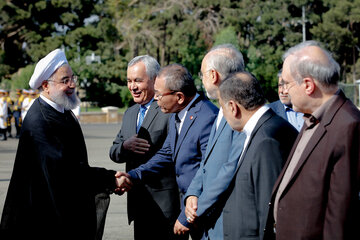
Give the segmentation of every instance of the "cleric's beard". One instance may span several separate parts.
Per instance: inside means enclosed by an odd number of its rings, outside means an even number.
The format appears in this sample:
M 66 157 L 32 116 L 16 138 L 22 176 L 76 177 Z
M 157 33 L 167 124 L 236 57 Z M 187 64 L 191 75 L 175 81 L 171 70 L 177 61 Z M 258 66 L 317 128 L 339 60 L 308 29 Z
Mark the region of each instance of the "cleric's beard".
M 65 110 L 70 110 L 75 108 L 80 104 L 80 100 L 74 91 L 73 94 L 69 96 L 67 95 L 62 91 L 56 91 L 58 92 L 50 93 L 50 98 L 56 103 L 64 107 Z

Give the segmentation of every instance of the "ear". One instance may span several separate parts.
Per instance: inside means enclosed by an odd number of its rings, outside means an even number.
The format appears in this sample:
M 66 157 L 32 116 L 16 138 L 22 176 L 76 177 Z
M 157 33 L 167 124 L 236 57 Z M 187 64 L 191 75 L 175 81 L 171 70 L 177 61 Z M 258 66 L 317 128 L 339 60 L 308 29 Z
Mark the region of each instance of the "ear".
M 304 85 L 305 91 L 306 94 L 309 95 L 313 94 L 316 88 L 316 83 L 315 85 L 314 79 L 313 79 L 309 77 L 303 79 L 303 83 L 302 84 Z
M 212 69 L 210 71 L 211 80 L 214 85 L 219 85 L 220 83 L 220 75 L 216 70 Z
M 176 98 L 179 105 L 182 105 L 184 103 L 185 99 L 185 95 L 181 92 L 176 92 L 175 95 L 176 93 Z
M 229 100 L 228 105 L 229 103 L 229 107 L 231 111 L 232 116 L 237 119 L 240 119 L 241 117 L 241 110 L 237 103 L 233 100 Z
M 44 90 L 47 94 L 48 92 L 49 86 L 49 82 L 47 81 L 43 81 L 41 85 L 43 89 L 43 92 Z

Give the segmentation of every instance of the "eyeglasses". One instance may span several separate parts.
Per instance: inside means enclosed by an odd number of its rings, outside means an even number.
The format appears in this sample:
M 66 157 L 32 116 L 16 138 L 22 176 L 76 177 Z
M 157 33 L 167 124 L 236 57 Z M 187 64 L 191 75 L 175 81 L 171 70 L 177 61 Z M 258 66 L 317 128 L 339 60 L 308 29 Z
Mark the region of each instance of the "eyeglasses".
M 79 77 L 75 75 L 70 78 L 66 77 L 66 78 L 59 80 L 61 81 L 57 81 L 50 79 L 46 80 L 48 81 L 53 81 L 51 82 L 61 83 L 67 85 L 70 83 L 75 83 L 76 85 L 78 78 Z
M 277 86 L 284 88 L 282 89 L 287 90 L 288 90 L 296 84 L 296 82 L 296 81 L 289 82 L 285 81 L 281 81 L 283 82 Z M 294 82 L 295 84 L 293 84 Z
M 203 75 L 201 71 L 199 72 L 198 73 L 198 77 L 202 80 L 203 79 Z M 206 71 L 205 70 L 204 75 L 208 72 L 212 70 L 213 69 L 210 69 Z
M 159 100 L 163 99 L 161 98 L 168 95 L 171 95 L 179 91 L 169 91 L 171 92 L 163 93 L 164 94 L 155 93 L 155 97 Z

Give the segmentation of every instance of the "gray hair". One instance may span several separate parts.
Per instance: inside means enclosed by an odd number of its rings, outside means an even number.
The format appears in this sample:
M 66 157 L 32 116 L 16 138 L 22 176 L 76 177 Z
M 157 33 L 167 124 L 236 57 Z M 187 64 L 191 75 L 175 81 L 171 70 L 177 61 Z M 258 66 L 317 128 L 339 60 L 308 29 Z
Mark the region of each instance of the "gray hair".
M 143 55 L 133 58 L 128 64 L 128 68 L 138 63 L 139 62 L 143 62 L 145 66 L 146 70 L 146 73 L 151 80 L 154 80 L 156 77 L 160 69 L 160 66 L 156 59 L 148 55 Z
M 289 56 L 291 55 L 297 58 L 291 63 L 290 70 L 292 75 L 298 83 L 302 82 L 303 78 L 307 77 L 311 77 L 315 79 L 322 85 L 326 87 L 337 86 L 340 76 L 340 67 L 338 63 L 333 59 L 332 54 L 328 51 L 321 47 L 320 43 L 316 41 L 307 41 L 299 44 L 289 49 L 285 52 L 283 56 L 283 61 Z M 326 57 L 328 61 L 320 61 L 316 59 L 310 58 L 303 58 L 303 54 L 300 51 L 309 46 L 314 46 L 319 47 Z
M 221 74 L 222 80 L 226 78 L 230 73 L 242 71 L 245 69 L 243 56 L 240 51 L 235 48 L 232 44 L 222 44 L 214 47 L 208 52 L 208 58 L 207 63 L 208 63 L 208 67 L 215 70 Z M 216 53 L 214 54 L 209 54 L 210 53 Z
M 227 102 L 230 100 L 235 100 L 247 110 L 252 111 L 265 104 L 266 100 L 262 89 L 259 82 L 253 74 L 243 71 L 245 72 L 239 72 L 230 74 L 221 84 L 219 90 L 220 88 L 220 96 L 223 101 Z
M 169 90 L 174 91 L 182 92 L 184 95 L 190 97 L 195 95 L 196 93 L 196 87 L 193 79 L 191 74 L 190 73 L 187 69 L 187 68 L 180 64 L 175 63 L 164 67 L 160 69 L 160 70 L 158 74 L 159 77 L 164 77 L 165 81 L 165 85 Z

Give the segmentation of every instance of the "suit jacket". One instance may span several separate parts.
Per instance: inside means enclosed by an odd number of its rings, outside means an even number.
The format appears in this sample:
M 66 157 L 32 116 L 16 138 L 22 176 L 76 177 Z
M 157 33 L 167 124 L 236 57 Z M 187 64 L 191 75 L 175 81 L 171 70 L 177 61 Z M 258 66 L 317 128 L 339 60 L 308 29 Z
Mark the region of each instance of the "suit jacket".
M 277 115 L 270 109 L 261 116 L 252 132 L 248 143 L 238 165 L 235 176 L 229 190 L 229 196 L 226 202 L 223 213 L 224 229 L 224 239 L 262 239 L 265 226 L 268 209 L 268 202 L 270 199 L 272 188 L 284 164 L 298 133 L 292 125 Z
M 218 108 L 209 101 L 202 98 L 203 97 L 198 97 L 189 108 L 179 136 L 177 136 L 177 132 L 175 124 L 175 114 L 172 114 L 169 121 L 169 133 L 161 149 L 146 163 L 133 170 L 128 172 L 133 180 L 139 179 L 144 181 L 148 177 L 153 175 L 164 174 L 175 169 L 176 175 L 176 180 L 181 194 L 185 194 L 192 179 L 194 177 L 202 159 L 205 154 L 207 144 L 212 125 L 218 113 Z M 182 211 L 178 219 L 183 225 L 188 226 L 184 212 L 183 202 L 181 206 Z
M 360 239 L 359 231 L 360 221 L 359 203 L 360 169 L 359 159 L 360 155 L 360 111 L 340 92 L 335 101 L 326 111 L 312 137 L 305 148 L 290 180 L 279 199 L 278 212 L 276 227 L 276 239 L 290 239 L 294 240 L 301 239 Z M 271 206 L 265 235 L 265 239 L 273 239 L 273 204 L 279 185 L 302 134 L 301 132 L 289 156 L 288 160 L 274 187 L 271 200 Z
M 211 239 L 216 239 L 223 238 L 223 223 L 221 214 L 222 212 L 222 206 L 219 200 L 221 196 L 228 187 L 234 175 L 239 157 L 242 152 L 246 134 L 235 131 L 229 126 L 224 117 L 223 117 L 216 131 L 216 120 L 214 123 L 210 135 L 205 156 L 199 168 L 188 189 L 184 198 L 184 203 L 186 203 L 186 198 L 190 196 L 196 196 L 198 199 L 198 208 L 196 212 L 199 218 L 198 224 L 202 224 L 205 229 L 205 236 Z
M 24 237 L 34 239 L 66 239 L 70 238 L 75 239 L 95 239 L 97 221 L 96 217 L 95 194 L 105 191 L 115 189 L 115 171 L 98 168 L 90 167 L 88 163 L 86 147 L 82 132 L 79 123 L 71 111 L 67 110 L 63 113 L 57 111 L 40 98 L 37 98 L 29 110 L 23 124 L 14 166 L 1 220 L 0 233 L 0 239 L 20 239 Z
M 284 119 L 288 121 L 288 120 L 284 106 L 284 104 L 279 100 L 276 101 L 268 104 L 268 105 L 273 111 Z
M 164 142 L 168 131 L 168 123 L 169 115 L 162 113 L 156 101 L 153 101 L 145 117 L 138 133 L 138 137 L 147 140 L 151 146 L 149 151 L 143 155 L 134 153 L 123 148 L 123 142 L 136 134 L 137 117 L 140 107 L 139 103 L 127 109 L 123 117 L 121 130 L 116 137 L 110 150 L 110 158 L 115 162 L 121 163 L 126 161 L 126 172 L 136 168 L 147 161 L 160 149 Z M 169 172 L 149 178 L 141 184 L 136 185 L 128 194 L 128 199 L 127 203 L 129 224 L 133 219 L 140 218 L 145 214 L 140 210 L 150 208 L 155 210 L 160 208 L 165 216 L 172 221 L 175 220 L 179 213 L 179 200 L 177 196 L 178 191 L 174 171 Z

